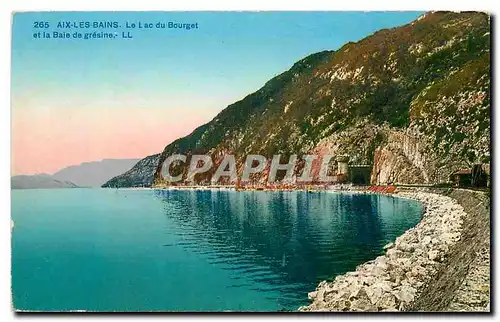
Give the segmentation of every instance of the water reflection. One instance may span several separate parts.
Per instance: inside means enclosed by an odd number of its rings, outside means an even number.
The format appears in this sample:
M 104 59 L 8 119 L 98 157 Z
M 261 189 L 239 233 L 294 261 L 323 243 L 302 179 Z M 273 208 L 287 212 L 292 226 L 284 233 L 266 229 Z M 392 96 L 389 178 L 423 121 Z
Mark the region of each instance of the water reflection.
M 421 212 L 417 203 L 388 196 L 326 193 L 283 192 L 193 191 L 159 190 L 154 193 L 163 203 L 165 216 L 176 224 L 167 228 L 167 234 L 178 236 L 177 245 L 207 259 L 210 263 L 230 272 L 234 287 L 249 286 L 267 291 L 277 291 L 280 295 L 278 300 L 282 308 L 294 308 L 307 302 L 305 294 L 314 289 L 318 282 L 354 269 L 357 265 L 380 254 L 384 245 L 419 221 Z

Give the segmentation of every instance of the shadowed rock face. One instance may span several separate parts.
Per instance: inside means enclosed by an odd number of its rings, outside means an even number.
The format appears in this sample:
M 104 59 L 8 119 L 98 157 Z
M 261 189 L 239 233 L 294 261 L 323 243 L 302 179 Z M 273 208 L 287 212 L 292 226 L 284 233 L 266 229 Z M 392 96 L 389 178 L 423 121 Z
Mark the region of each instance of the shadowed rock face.
M 153 179 L 153 175 L 156 168 L 158 164 L 159 154 L 155 154 L 157 155 L 152 155 L 145 158 L 136 163 L 131 169 L 121 175 L 113 178 L 101 186 L 104 187 L 108 187 L 112 188 L 119 187 L 148 187 L 152 185 Z
M 271 158 L 273 154 L 320 154 L 348 155 L 353 164 L 373 164 L 372 183 L 434 183 L 446 180 L 452 171 L 468 166 L 473 162 L 489 162 L 490 118 L 490 31 L 489 15 L 481 13 L 436 12 L 427 14 L 407 25 L 379 31 L 359 42 L 346 44 L 336 51 L 325 51 L 311 55 L 297 62 L 287 71 L 267 82 L 261 89 L 230 105 L 208 123 L 199 127 L 190 134 L 167 145 L 157 160 L 150 157 L 143 160 L 145 167 L 123 175 L 112 183 L 121 186 L 147 183 L 162 184 L 161 165 L 168 155 L 179 153 L 186 154 L 211 154 L 216 168 L 227 152 L 236 155 L 237 167 L 240 171 L 247 154 L 260 154 Z M 149 181 L 151 161 L 157 161 L 153 179 Z M 198 181 L 206 180 L 212 173 L 197 176 Z M 177 170 L 187 175 L 187 166 Z M 264 174 L 257 180 L 266 179 Z
M 78 186 L 71 182 L 65 181 L 60 181 L 55 179 L 48 175 L 40 174 L 42 175 L 19 175 L 11 177 L 11 189 L 31 189 L 54 188 L 77 188 Z
M 105 159 L 101 161 L 86 162 L 79 165 L 75 165 L 64 168 L 52 175 L 53 179 L 64 181 L 70 181 L 82 187 L 99 187 L 112 178 L 132 168 L 140 159 Z

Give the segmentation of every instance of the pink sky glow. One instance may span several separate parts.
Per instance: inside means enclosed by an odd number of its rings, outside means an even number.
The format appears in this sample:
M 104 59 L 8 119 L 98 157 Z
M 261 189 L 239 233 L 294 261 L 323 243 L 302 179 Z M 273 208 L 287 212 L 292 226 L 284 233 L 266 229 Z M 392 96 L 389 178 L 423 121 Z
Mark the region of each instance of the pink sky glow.
M 176 139 L 190 133 L 198 126 L 207 122 L 215 116 L 217 112 L 212 109 L 192 108 L 177 109 L 172 108 L 18 108 L 12 110 L 12 174 L 26 174 L 47 173 L 51 174 L 65 167 L 89 161 L 97 161 L 106 158 L 142 158 L 149 155 L 161 152 L 166 145 Z

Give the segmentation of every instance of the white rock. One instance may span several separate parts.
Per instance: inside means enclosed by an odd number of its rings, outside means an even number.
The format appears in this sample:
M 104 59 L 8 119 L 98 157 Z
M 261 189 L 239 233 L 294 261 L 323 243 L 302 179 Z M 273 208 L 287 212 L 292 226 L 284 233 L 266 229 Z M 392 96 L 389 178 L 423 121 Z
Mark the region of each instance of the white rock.
M 308 295 L 308 299 L 312 301 L 316 298 L 318 293 L 317 291 L 312 291 L 314 292 L 309 292 Z
M 400 290 L 394 293 L 394 294 L 398 300 L 402 302 L 409 303 L 413 301 L 416 294 L 416 289 L 410 286 L 404 285 L 399 289 Z
M 382 296 L 384 293 L 383 289 L 379 287 L 376 287 L 372 286 L 370 287 L 366 287 L 365 290 L 367 295 L 369 299 L 372 304 L 376 304 Z
M 387 250 L 393 247 L 394 247 L 394 243 L 392 242 L 391 242 L 387 244 L 383 247 L 383 250 Z
M 375 265 L 378 267 L 382 268 L 383 270 L 387 269 L 388 264 L 388 260 L 387 257 L 383 256 L 380 256 L 375 259 Z
M 381 289 L 385 292 L 390 292 L 392 290 L 392 286 L 390 282 L 388 281 L 382 280 L 384 281 L 379 281 L 374 284 L 373 283 L 373 287 L 377 287 Z
M 437 260 L 439 256 L 439 252 L 436 250 L 432 250 L 428 252 L 428 258 L 433 261 Z
M 425 236 L 422 240 L 422 242 L 421 240 L 422 245 L 427 245 L 431 243 L 431 237 L 429 236 Z

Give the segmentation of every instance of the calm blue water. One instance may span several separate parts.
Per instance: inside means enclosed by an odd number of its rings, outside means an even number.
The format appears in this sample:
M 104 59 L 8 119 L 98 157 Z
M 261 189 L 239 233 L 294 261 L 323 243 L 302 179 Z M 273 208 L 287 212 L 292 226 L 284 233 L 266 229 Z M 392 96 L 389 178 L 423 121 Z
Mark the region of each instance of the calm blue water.
M 53 311 L 84 309 L 94 311 L 264 311 L 293 310 L 308 303 L 307 295 L 321 280 L 333 278 L 382 253 L 382 247 L 420 220 L 422 208 L 418 203 L 386 196 L 326 193 L 278 192 L 187 191 L 122 190 L 105 189 L 61 189 L 57 190 L 12 190 L 12 218 L 15 224 L 12 234 L 12 282 L 14 306 L 18 309 Z

